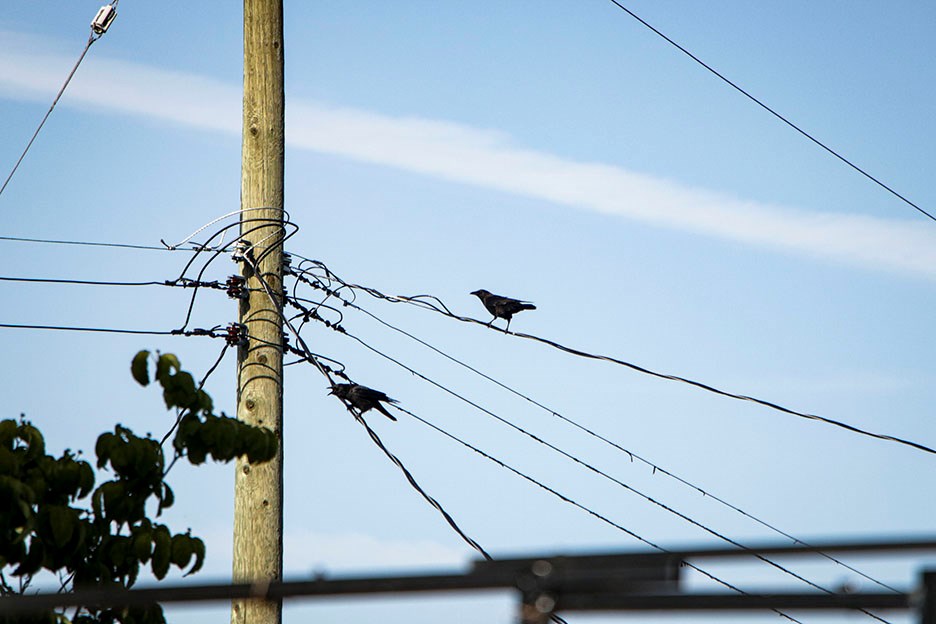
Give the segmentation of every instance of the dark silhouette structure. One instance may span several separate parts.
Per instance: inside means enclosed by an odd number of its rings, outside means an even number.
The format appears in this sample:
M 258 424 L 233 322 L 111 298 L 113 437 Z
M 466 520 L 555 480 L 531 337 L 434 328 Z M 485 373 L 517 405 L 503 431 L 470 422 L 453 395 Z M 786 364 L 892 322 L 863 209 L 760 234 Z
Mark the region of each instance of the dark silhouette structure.
M 498 295 L 493 294 L 487 290 L 481 289 L 475 291 L 469 294 L 477 296 L 482 302 L 485 307 L 494 317 L 488 324 L 489 326 L 498 318 L 503 318 L 508 322 L 504 332 L 509 331 L 509 327 L 512 316 L 516 313 L 525 310 L 532 310 L 537 308 L 532 303 Z
M 334 395 L 347 402 L 362 414 L 371 409 L 375 409 L 393 421 L 397 421 L 396 417 L 389 413 L 386 409 L 380 402 L 397 403 L 398 401 L 389 397 L 383 392 L 362 385 L 351 383 L 344 384 L 335 384 L 328 393 Z

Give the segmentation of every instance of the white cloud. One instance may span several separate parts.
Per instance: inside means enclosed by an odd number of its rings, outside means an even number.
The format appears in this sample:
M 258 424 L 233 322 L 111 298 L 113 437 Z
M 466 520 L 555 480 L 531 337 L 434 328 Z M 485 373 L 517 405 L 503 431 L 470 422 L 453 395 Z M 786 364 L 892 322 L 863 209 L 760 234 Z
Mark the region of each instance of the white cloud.
M 604 164 L 580 162 L 516 146 L 507 135 L 454 123 L 407 117 L 403 118 L 291 99 L 287 103 L 287 143 L 292 146 L 539 199 L 548 202 L 768 248 L 866 268 L 882 269 L 936 278 L 936 228 L 913 219 L 889 219 L 855 215 L 814 213 L 749 201 Z M 240 87 L 189 74 L 108 59 L 93 49 L 61 104 L 110 110 L 230 133 L 240 133 Z M 34 37 L 0 32 L 5 44 L 0 53 L 0 95 L 8 98 L 47 99 L 55 93 L 75 58 L 47 51 L 54 43 Z

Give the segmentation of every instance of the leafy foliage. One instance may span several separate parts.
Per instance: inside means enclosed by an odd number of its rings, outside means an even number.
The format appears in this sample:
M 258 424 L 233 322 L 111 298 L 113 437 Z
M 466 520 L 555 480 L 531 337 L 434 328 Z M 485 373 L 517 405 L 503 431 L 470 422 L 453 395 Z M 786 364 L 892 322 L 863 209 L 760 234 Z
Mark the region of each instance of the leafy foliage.
M 163 446 L 151 437 L 140 437 L 119 424 L 99 436 L 95 446 L 96 468 L 110 472 L 114 477 L 95 486 L 95 472 L 90 463 L 68 449 L 59 458 L 46 454 L 43 434 L 27 420 L 0 420 L 0 594 L 21 593 L 42 569 L 58 575 L 64 587 L 133 587 L 142 568 L 148 566 L 155 578 L 162 580 L 173 566 L 192 575 L 202 567 L 206 554 L 204 542 L 188 532 L 174 534 L 169 527 L 156 521 L 174 502 L 174 493 L 164 478 L 175 461 L 185 456 L 194 465 L 204 463 L 208 456 L 223 462 L 245 455 L 252 464 L 271 460 L 278 450 L 277 436 L 269 429 L 250 426 L 228 416 L 213 414 L 213 402 L 172 354 L 156 354 L 141 350 L 133 359 L 130 373 L 143 387 L 155 380 L 162 389 L 166 407 L 176 411 L 173 461 L 167 469 Z M 160 605 L 139 608 L 80 608 L 70 620 L 74 624 L 165 624 Z M 16 622 L 70 622 L 63 613 L 46 613 L 27 618 L 17 617 Z M 13 588 L 6 575 L 18 578 L 19 589 Z M 150 380 L 149 361 L 155 361 L 155 375 Z

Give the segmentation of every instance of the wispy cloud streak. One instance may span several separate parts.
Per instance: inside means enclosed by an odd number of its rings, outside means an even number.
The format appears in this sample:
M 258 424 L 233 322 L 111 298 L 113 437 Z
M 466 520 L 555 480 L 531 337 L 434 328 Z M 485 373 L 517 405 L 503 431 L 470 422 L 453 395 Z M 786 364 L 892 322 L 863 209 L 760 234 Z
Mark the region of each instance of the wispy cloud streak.
M 754 202 L 601 163 L 579 162 L 517 146 L 507 135 L 460 124 L 413 117 L 399 117 L 290 99 L 287 105 L 287 142 L 291 146 L 534 198 L 579 209 L 707 235 L 741 243 L 863 267 L 936 278 L 936 228 L 916 220 L 811 212 Z M 84 65 L 61 103 L 148 117 L 204 129 L 232 133 L 240 133 L 240 87 L 208 78 L 105 58 L 99 54 Z M 10 99 L 41 100 L 52 96 L 73 60 L 66 54 L 45 52 L 55 45 L 40 38 L 0 32 L 0 96 Z

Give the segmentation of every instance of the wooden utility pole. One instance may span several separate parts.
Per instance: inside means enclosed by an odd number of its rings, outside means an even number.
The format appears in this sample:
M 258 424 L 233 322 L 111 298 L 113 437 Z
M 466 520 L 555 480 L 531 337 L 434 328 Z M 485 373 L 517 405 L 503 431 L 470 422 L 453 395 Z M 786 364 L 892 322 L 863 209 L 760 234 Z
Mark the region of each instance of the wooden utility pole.
M 248 327 L 249 344 L 238 349 L 237 417 L 246 423 L 269 427 L 278 434 L 279 448 L 276 459 L 253 467 L 242 457 L 236 464 L 233 555 L 233 581 L 254 583 L 260 593 L 268 582 L 281 580 L 283 567 L 283 420 L 283 376 L 282 329 L 284 128 L 283 0 L 244 0 L 244 60 L 241 219 L 241 238 L 251 245 L 242 264 L 250 297 L 240 304 L 240 322 Z M 282 620 L 282 602 L 236 601 L 232 605 L 231 624 L 279 624 Z

